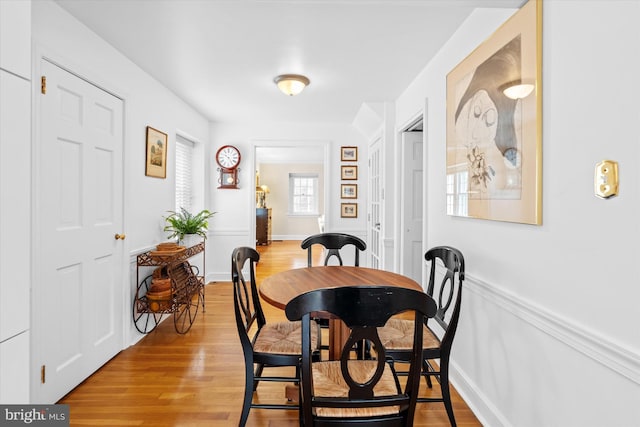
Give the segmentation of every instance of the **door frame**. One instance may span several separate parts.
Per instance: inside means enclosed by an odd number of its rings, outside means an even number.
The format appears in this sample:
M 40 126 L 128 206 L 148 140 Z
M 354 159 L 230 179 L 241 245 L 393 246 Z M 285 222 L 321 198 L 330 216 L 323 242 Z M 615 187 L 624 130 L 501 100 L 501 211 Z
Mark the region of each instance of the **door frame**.
M 118 86 L 103 77 L 99 73 L 84 67 L 47 47 L 36 45 L 33 50 L 32 61 L 32 107 L 31 140 L 32 154 L 31 165 L 32 169 L 31 178 L 31 265 L 30 270 L 31 274 L 30 327 L 30 370 L 29 393 L 31 402 L 39 402 L 40 366 L 38 366 L 41 359 L 36 352 L 41 348 L 38 344 L 42 333 L 37 330 L 38 307 L 41 302 L 38 297 L 44 281 L 41 266 L 44 255 L 39 249 L 39 240 L 43 234 L 40 225 L 42 212 L 40 202 L 41 190 L 39 186 L 42 161 L 41 152 L 43 137 L 40 132 L 42 123 L 41 112 L 41 90 L 42 62 L 46 61 L 79 78 L 122 101 L 123 108 L 122 115 L 122 187 L 120 191 L 122 198 L 122 232 L 126 234 L 126 226 L 128 222 L 127 202 L 130 198 L 130 190 L 127 184 L 130 180 L 127 164 L 126 139 L 128 124 L 126 113 L 127 109 L 127 97 L 119 94 L 125 91 L 110 89 Z M 123 240 L 120 264 L 120 277 L 116 279 L 120 286 L 120 301 L 122 313 L 128 313 L 132 304 L 130 288 L 129 261 L 129 245 L 127 240 Z M 122 324 L 120 349 L 124 349 L 131 340 L 131 323 L 124 318 Z
M 416 257 L 412 257 L 410 241 L 418 241 L 409 238 L 407 233 L 409 212 L 409 206 L 415 206 L 411 200 L 413 194 L 417 194 L 414 187 L 419 187 L 421 204 L 424 200 L 423 195 L 423 181 L 417 182 L 412 181 L 412 173 L 417 169 L 409 168 L 407 164 L 411 159 L 415 161 L 410 154 L 409 149 L 417 144 L 421 145 L 424 152 L 424 133 L 413 129 L 422 126 L 423 121 L 421 119 L 399 134 L 399 142 L 401 146 L 401 162 L 405 167 L 400 170 L 399 179 L 401 182 L 400 201 L 399 205 L 400 211 L 399 221 L 400 225 L 399 248 L 400 246 L 399 267 L 399 272 L 404 275 L 413 278 L 417 281 L 422 281 L 422 272 L 419 277 L 413 277 L 412 271 L 418 271 L 418 266 L 414 263 L 420 263 L 421 256 Z M 424 215 L 420 217 L 420 228 L 421 233 L 419 237 L 420 249 L 422 252 L 422 230 Z M 419 162 L 421 167 L 421 171 L 425 170 L 422 156 Z
M 409 196 L 405 192 L 404 180 L 402 164 L 404 157 L 404 148 L 402 134 L 414 128 L 417 123 L 422 122 L 423 166 L 423 202 L 422 213 L 423 217 L 422 238 L 422 253 L 426 252 L 427 222 L 427 177 L 428 173 L 427 162 L 428 134 L 427 124 L 428 120 L 427 117 L 428 108 L 427 99 L 425 99 L 425 104 L 423 109 L 412 114 L 409 119 L 405 121 L 396 128 L 396 149 L 395 153 L 396 171 L 396 181 L 395 189 L 398 196 L 398 202 L 395 209 L 395 216 L 399 219 L 395 224 L 395 235 L 398 243 L 395 248 L 395 271 L 403 271 L 402 259 L 405 243 L 405 234 L 403 231 L 405 198 Z M 422 284 L 425 280 L 425 269 L 423 264 L 422 273 Z
M 255 174 L 257 166 L 257 149 L 261 147 L 270 148 L 280 148 L 284 149 L 292 147 L 296 148 L 313 146 L 323 148 L 323 177 L 324 181 L 323 202 L 324 210 L 319 214 L 324 215 L 324 224 L 325 230 L 331 230 L 331 219 L 327 212 L 332 212 L 333 203 L 330 197 L 330 190 L 332 187 L 331 177 L 334 176 L 330 160 L 331 141 L 327 140 L 299 139 L 276 138 L 272 139 L 255 138 L 250 140 L 251 166 L 250 176 L 252 177 L 251 186 L 252 190 L 247 192 L 248 212 L 253 212 L 254 214 L 249 216 L 249 226 L 247 240 L 247 246 L 251 247 L 255 247 L 256 243 L 256 223 L 255 219 L 256 201 L 255 191 L 253 189 L 255 182 Z

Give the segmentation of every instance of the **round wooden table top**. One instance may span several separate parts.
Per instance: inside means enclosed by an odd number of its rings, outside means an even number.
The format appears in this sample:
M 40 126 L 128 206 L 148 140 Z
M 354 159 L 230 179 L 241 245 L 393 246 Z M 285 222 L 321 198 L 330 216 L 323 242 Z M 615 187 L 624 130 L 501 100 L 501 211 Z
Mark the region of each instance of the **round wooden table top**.
M 270 276 L 263 280 L 259 288 L 259 293 L 265 301 L 274 306 L 283 309 L 290 300 L 303 293 L 313 290 L 324 288 L 360 285 L 381 285 L 402 287 L 422 291 L 422 287 L 414 280 L 396 273 L 381 270 L 362 267 L 344 266 L 318 266 L 284 271 Z

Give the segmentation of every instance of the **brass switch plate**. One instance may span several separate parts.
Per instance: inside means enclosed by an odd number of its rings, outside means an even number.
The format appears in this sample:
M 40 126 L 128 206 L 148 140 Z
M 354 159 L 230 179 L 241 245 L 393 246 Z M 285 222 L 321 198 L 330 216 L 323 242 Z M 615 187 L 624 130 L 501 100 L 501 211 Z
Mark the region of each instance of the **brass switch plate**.
M 595 168 L 594 184 L 595 196 L 606 199 L 618 195 L 619 180 L 618 179 L 618 164 L 616 161 L 608 160 L 603 160 L 597 164 Z

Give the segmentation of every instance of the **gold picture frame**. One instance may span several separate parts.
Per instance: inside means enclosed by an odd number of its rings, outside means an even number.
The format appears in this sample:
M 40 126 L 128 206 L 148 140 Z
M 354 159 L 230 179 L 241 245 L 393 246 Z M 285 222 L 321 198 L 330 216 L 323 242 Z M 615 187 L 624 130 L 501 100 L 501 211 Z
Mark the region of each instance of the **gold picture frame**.
M 167 149 L 168 151 L 168 135 L 165 133 L 151 127 L 147 125 L 146 132 L 146 163 L 145 172 L 146 176 L 166 179 Z
M 341 168 L 341 179 L 344 180 L 357 180 L 358 178 L 358 167 L 354 165 L 342 165 Z
M 358 159 L 358 147 L 356 146 L 342 146 L 341 149 L 341 161 L 357 161 Z
M 542 0 L 530 0 L 447 75 L 447 158 L 446 162 L 447 186 L 447 214 L 451 215 L 528 224 L 541 225 L 542 172 L 542 103 L 541 96 Z M 530 92 L 513 95 L 503 92 L 508 88 L 526 88 Z
M 344 199 L 357 199 L 357 184 L 341 184 L 341 198 Z
M 357 218 L 358 212 L 358 207 L 357 203 L 341 203 L 341 218 Z

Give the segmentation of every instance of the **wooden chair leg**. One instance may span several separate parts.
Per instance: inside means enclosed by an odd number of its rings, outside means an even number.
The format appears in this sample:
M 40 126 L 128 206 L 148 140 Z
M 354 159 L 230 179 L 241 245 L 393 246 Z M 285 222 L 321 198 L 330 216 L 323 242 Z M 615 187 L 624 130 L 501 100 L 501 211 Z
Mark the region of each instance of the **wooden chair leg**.
M 243 403 L 241 415 L 239 423 L 239 427 L 244 427 L 247 421 L 253 397 L 253 393 L 257 385 L 257 381 L 254 381 L 253 368 L 252 364 L 247 363 L 245 373 L 245 386 Z
M 450 391 L 448 375 L 448 363 L 441 361 L 440 372 L 440 380 L 441 392 L 443 400 L 444 405 L 446 409 L 449 420 L 452 427 L 456 427 L 456 423 L 453 410 L 450 394 Z

